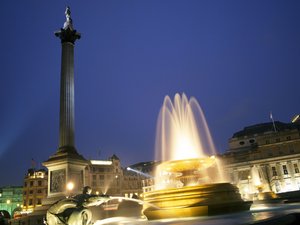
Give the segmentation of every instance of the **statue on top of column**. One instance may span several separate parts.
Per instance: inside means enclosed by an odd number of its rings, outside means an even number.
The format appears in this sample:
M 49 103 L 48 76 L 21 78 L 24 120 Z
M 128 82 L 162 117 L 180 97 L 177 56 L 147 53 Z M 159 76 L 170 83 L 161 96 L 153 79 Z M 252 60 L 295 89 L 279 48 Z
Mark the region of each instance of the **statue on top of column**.
M 65 30 L 69 28 L 71 30 L 73 30 L 73 26 L 72 22 L 71 15 L 70 7 L 68 6 L 67 5 L 65 13 L 66 17 L 66 22 L 64 24 L 63 29 L 65 29 Z

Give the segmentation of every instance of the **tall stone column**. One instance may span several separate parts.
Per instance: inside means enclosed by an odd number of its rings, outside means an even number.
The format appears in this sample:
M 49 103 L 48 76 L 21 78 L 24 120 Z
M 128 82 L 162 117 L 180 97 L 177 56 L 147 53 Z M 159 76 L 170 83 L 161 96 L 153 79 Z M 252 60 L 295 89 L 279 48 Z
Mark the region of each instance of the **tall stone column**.
M 59 145 L 55 154 L 49 157 L 49 159 L 42 164 L 48 168 L 48 196 L 44 203 L 49 204 L 71 193 L 76 194 L 80 193 L 85 183 L 85 169 L 88 164 L 87 160 L 77 152 L 75 147 L 74 106 L 74 45 L 76 40 L 80 38 L 80 34 L 73 27 L 70 10 L 68 6 L 65 13 L 66 15 L 66 21 L 61 29 L 54 34 L 60 38 L 62 47 L 61 60 L 61 72 L 60 107 L 59 141 Z M 71 191 L 66 188 L 70 182 L 75 187 Z
M 58 151 L 66 152 L 71 151 L 75 151 L 74 132 L 74 47 L 75 41 L 81 37 L 80 33 L 73 29 L 72 20 L 70 14 L 70 9 L 67 7 L 65 14 L 66 14 L 66 21 L 63 28 L 59 31 L 54 34 L 60 38 L 62 46 L 61 65 L 61 72 L 60 107 L 60 118 L 59 141 L 59 146 Z

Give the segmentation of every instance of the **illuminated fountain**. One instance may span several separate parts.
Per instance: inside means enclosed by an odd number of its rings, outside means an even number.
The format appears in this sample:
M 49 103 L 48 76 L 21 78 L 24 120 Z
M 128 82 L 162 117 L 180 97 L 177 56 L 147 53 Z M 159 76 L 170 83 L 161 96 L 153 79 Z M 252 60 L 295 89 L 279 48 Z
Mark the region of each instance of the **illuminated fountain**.
M 148 219 L 157 219 L 179 217 L 187 217 L 207 215 L 246 210 L 250 208 L 251 202 L 245 202 L 242 200 L 237 187 L 225 181 L 221 163 L 216 156 L 216 151 L 203 112 L 196 99 L 192 98 L 188 100 L 185 94 L 180 95 L 176 93 L 173 104 L 170 98 L 166 96 L 159 115 L 157 126 L 156 149 L 156 160 L 163 162 L 157 166 L 155 178 L 155 187 L 153 191 L 144 193 L 144 201 L 148 203 L 144 205 L 144 213 Z

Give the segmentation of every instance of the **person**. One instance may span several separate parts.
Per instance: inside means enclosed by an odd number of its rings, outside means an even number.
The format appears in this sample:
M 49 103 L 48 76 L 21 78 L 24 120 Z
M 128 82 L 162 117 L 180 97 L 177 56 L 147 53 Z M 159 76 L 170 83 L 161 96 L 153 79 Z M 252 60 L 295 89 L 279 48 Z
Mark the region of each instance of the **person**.
M 101 204 L 110 200 L 108 196 L 102 196 L 92 195 L 92 188 L 88 186 L 85 186 L 82 193 L 73 197 L 67 198 L 60 200 L 52 205 L 47 211 L 46 216 L 46 224 L 49 225 L 67 224 L 70 225 L 90 225 L 92 218 L 92 214 L 88 207 L 93 206 L 101 205 Z

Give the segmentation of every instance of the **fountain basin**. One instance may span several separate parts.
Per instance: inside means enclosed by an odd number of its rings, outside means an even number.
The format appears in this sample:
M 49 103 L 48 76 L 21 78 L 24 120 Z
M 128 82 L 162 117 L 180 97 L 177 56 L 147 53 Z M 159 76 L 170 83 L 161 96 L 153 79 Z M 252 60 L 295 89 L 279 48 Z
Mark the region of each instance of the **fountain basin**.
M 143 214 L 150 220 L 162 219 L 169 218 L 188 217 L 203 216 L 219 214 L 228 213 L 246 210 L 249 210 L 252 203 L 252 201 L 243 201 L 237 187 L 229 183 L 213 183 L 211 184 L 206 184 L 194 186 L 185 186 L 181 188 L 172 188 L 168 189 L 151 191 L 151 192 L 144 193 L 144 201 L 150 204 L 144 204 Z

